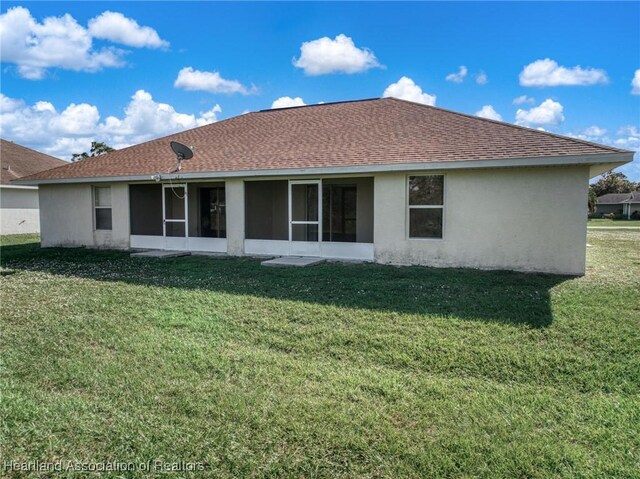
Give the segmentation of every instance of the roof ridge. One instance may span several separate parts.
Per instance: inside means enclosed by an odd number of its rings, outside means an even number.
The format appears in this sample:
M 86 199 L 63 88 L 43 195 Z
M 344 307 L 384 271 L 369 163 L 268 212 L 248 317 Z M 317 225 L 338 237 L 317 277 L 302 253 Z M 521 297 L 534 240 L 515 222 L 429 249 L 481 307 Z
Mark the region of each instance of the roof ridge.
M 299 105 L 286 107 L 274 108 L 262 109 L 255 112 L 256 113 L 261 113 L 274 111 L 285 110 L 289 110 L 299 108 L 318 107 L 334 105 L 338 104 L 351 103 L 363 102 L 379 100 L 383 98 L 377 97 L 370 97 L 372 98 L 367 98 L 352 100 L 343 100 L 339 101 L 318 103 L 306 105 Z
M 485 118 L 470 114 L 455 111 L 440 107 L 420 103 L 393 97 L 385 97 L 380 100 L 385 100 L 389 99 L 421 106 L 427 108 L 431 108 L 455 115 L 484 121 L 517 129 L 540 134 L 577 142 L 591 146 L 599 147 L 610 151 L 624 153 L 634 153 L 634 151 L 618 148 L 565 135 L 558 134 L 552 132 L 539 130 L 507 122 Z

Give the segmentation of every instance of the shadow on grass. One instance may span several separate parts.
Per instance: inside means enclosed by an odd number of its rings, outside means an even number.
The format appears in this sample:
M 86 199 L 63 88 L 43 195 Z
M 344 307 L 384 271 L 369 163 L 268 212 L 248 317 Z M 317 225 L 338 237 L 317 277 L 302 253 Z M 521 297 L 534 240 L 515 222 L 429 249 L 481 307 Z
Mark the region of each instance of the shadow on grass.
M 265 268 L 256 259 L 194 256 L 164 259 L 131 258 L 127 252 L 101 250 L 57 248 L 40 248 L 37 242 L 22 244 L 10 244 L 2 247 L 1 262 L 3 267 L 15 270 L 41 271 L 53 274 L 142 285 L 207 290 L 239 295 L 246 295 L 377 311 L 442 316 L 543 328 L 549 326 L 553 321 L 549 289 L 571 278 L 564 276 L 497 271 L 416 267 L 397 267 L 369 264 L 349 264 L 327 263 L 307 268 Z

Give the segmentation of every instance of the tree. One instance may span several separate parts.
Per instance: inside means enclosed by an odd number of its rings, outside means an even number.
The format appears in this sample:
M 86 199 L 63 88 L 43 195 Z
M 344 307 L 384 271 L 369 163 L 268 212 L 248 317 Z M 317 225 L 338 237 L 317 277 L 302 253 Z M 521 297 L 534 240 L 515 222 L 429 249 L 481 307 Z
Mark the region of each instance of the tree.
M 610 193 L 628 193 L 640 189 L 640 183 L 636 183 L 628 180 L 626 176 L 623 173 L 610 171 L 602 175 L 602 176 L 598 181 L 590 185 L 590 189 L 594 192 L 597 197 Z
M 85 159 L 91 157 L 99 156 L 115 150 L 103 142 L 92 141 L 91 145 L 90 152 L 76 153 L 73 154 L 71 160 L 73 162 Z
M 595 213 L 596 209 L 597 201 L 597 196 L 594 190 L 590 186 L 588 193 L 588 210 L 589 214 L 591 214 Z

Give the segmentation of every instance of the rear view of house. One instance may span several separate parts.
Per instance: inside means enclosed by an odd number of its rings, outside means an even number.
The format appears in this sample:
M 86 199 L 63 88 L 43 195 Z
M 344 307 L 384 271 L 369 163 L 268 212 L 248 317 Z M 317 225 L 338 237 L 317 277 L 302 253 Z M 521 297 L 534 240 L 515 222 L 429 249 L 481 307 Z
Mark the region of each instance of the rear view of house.
M 40 232 L 39 219 L 39 207 L 37 186 L 14 185 L 12 181 L 22 177 L 67 164 L 63 161 L 53 157 L 8 141 L 0 139 L 0 234 L 12 234 L 35 233 Z
M 382 263 L 506 269 L 582 275 L 585 265 L 588 179 L 632 160 L 631 152 L 391 98 L 385 98 L 254 112 L 89 159 L 24 179 L 23 184 L 40 185 L 43 246 L 82 246 L 130 249 L 160 249 L 226 253 L 232 255 L 306 256 L 373 261 Z M 180 171 L 169 145 L 172 140 L 196 147 L 193 159 L 182 162 Z

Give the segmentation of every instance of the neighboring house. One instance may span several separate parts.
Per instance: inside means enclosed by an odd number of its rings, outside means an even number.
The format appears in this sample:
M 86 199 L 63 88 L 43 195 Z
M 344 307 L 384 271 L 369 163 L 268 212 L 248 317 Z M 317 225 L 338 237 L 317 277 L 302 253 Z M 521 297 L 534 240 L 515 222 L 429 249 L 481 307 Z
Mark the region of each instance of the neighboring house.
M 380 263 L 521 270 L 583 275 L 585 264 L 588 179 L 632 160 L 632 152 L 396 99 L 384 98 L 253 112 L 85 160 L 23 179 L 22 184 L 40 185 L 43 246 L 82 246 L 130 249 L 161 249 L 227 253 L 231 255 L 295 255 L 375 261 Z M 195 155 L 176 172 L 176 158 L 169 146 L 170 140 L 195 146 Z
M 640 216 L 640 191 L 634 191 L 636 192 L 624 193 L 612 193 L 603 195 L 597 198 L 596 209 L 594 216 L 600 217 L 606 214 L 612 214 L 621 215 L 625 218 L 629 219 L 633 216 L 634 217 Z
M 0 139 L 0 234 L 36 233 L 40 231 L 40 226 L 38 204 L 38 188 L 34 186 L 15 185 L 10 181 L 26 176 L 35 174 L 39 172 L 67 164 L 66 162 L 39 152 L 5 140 Z

